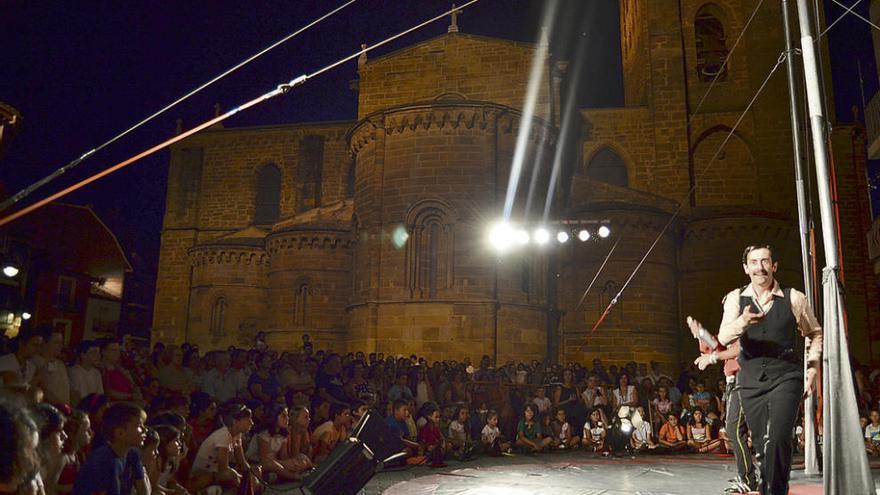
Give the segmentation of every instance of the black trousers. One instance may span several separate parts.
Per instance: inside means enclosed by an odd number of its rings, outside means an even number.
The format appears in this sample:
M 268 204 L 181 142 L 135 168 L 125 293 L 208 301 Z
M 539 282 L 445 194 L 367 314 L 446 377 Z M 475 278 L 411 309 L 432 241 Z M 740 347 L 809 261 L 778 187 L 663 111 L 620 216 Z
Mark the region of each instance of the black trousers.
M 792 431 L 796 422 L 803 392 L 803 377 L 790 373 L 772 380 L 773 373 L 761 373 L 760 376 L 738 377 L 738 391 L 747 422 L 752 432 L 752 438 L 758 463 L 759 491 L 765 495 L 786 495 L 788 491 L 792 458 Z
M 735 388 L 735 382 L 729 382 L 726 389 L 727 401 L 727 409 L 725 421 L 725 429 L 734 454 L 739 478 L 751 487 L 755 487 L 756 482 L 754 465 L 752 461 L 752 452 L 748 445 L 748 434 L 749 430 L 738 392 Z

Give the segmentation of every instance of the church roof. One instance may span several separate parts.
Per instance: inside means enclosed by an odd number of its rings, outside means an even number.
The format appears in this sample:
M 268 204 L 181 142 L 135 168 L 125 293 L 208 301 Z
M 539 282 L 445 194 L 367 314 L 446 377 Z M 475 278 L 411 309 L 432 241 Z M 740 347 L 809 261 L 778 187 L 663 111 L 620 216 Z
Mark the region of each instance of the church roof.
M 353 199 L 347 199 L 329 205 L 312 209 L 277 223 L 272 230 L 272 234 L 292 231 L 337 230 L 347 230 L 350 224 L 353 213 Z
M 382 61 L 417 50 L 425 46 L 433 44 L 450 37 L 458 37 L 472 40 L 478 42 L 487 44 L 508 46 L 532 50 L 537 49 L 537 44 L 533 43 L 466 33 L 458 32 L 452 33 L 445 33 L 407 46 L 367 60 L 366 65 L 370 65 Z
M 230 246 L 253 247 L 258 247 L 262 248 L 264 244 L 264 239 L 267 234 L 267 230 L 256 226 L 249 226 L 247 228 L 213 239 L 199 243 L 199 246 Z

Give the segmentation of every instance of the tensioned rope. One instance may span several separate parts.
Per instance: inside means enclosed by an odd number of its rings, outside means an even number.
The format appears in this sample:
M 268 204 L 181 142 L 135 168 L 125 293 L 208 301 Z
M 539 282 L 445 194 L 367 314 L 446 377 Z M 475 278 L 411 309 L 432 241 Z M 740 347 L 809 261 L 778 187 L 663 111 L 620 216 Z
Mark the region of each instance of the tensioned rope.
M 689 117 L 689 123 L 695 117 L 718 80 L 723 73 L 729 62 L 740 41 L 743 37 L 750 25 L 752 21 L 756 16 L 764 0 L 759 0 L 755 8 L 732 46 L 731 50 L 727 54 L 718 70 L 695 108 Z
M 278 86 L 273 90 L 268 92 L 199 125 L 137 154 L 31 205 L 0 219 L 0 227 L 9 223 L 21 217 L 108 175 L 173 144 L 202 130 L 227 119 L 262 102 L 287 92 L 291 89 L 302 84 L 311 79 L 331 70 L 364 54 L 383 46 L 452 14 L 458 10 L 466 8 L 480 0 L 470 0 L 464 4 L 451 9 L 387 38 L 373 45 L 362 49 L 354 53 L 309 74 L 304 74 Z
M 605 309 L 590 332 L 591 335 L 602 323 L 634 277 L 640 269 L 659 241 L 682 210 L 684 203 L 696 188 L 699 183 L 699 177 L 697 177 L 675 211 L 628 278 L 621 288 Z M 771 77 L 789 54 L 783 51 L 776 63 L 727 136 L 722 142 L 710 161 L 698 175 L 702 176 L 719 156 L 724 147 L 735 132 L 744 117 L 750 110 L 757 98 L 763 90 Z M 851 6 L 847 8 L 836 0 L 831 0 L 847 9 L 841 15 L 816 37 L 816 44 L 835 25 L 848 14 L 852 13 L 861 18 L 858 14 L 852 11 L 862 0 L 858 0 Z M 583 301 L 592 286 L 591 284 L 580 299 Z M 601 272 L 608 260 L 606 259 L 598 271 L 596 277 Z M 799 52 L 795 48 L 792 52 Z M 729 60 L 730 53 L 725 61 Z
M 249 57 L 194 89 L 100 145 L 90 150 L 43 178 L 26 187 L 0 204 L 0 212 L 4 211 L 29 195 L 39 188 L 47 184 L 75 167 L 94 154 L 156 118 L 181 103 L 277 47 L 315 26 L 349 6 L 358 0 L 348 0 L 347 2 L 332 10 Z
M 666 224 L 655 239 L 621 288 L 610 302 L 589 333 L 594 332 L 601 324 L 618 301 L 620 297 L 643 265 L 670 226 L 678 216 L 687 202 L 687 198 L 695 191 L 700 179 L 714 163 L 736 131 L 763 91 L 774 74 L 790 54 L 783 51 L 748 104 L 722 142 L 711 159 L 702 169 L 692 185 L 684 196 Z

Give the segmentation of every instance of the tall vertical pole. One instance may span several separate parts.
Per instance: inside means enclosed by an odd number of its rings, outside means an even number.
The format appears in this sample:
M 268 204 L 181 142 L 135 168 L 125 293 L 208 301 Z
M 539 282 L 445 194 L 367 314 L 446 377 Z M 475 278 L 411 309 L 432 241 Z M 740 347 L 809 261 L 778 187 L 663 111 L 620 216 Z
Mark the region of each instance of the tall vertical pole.
M 876 492 L 863 445 L 862 435 L 857 425 L 858 415 L 851 375 L 843 315 L 844 311 L 841 290 L 837 275 L 839 269 L 838 228 L 831 201 L 831 185 L 829 177 L 828 151 L 826 145 L 826 126 L 813 31 L 807 0 L 797 0 L 804 72 L 814 154 L 825 260 L 825 267 L 823 271 L 824 329 L 823 381 L 826 397 L 823 403 L 824 442 L 823 447 L 823 482 L 825 494 L 872 495 Z
M 789 88 L 789 97 L 793 152 L 798 210 L 798 220 L 805 293 L 810 307 L 816 308 L 813 293 L 814 282 L 810 268 L 810 262 L 808 220 L 807 195 L 803 176 L 804 166 L 802 156 L 800 110 L 796 80 L 796 72 L 792 42 L 789 0 L 781 0 L 781 5 L 783 21 L 786 54 L 786 64 L 787 80 Z M 804 427 L 805 449 L 805 473 L 810 476 L 816 476 L 820 474 L 816 452 L 817 447 L 815 427 L 815 397 L 811 394 L 805 401 L 804 405 L 805 417 Z M 806 370 L 807 362 L 806 355 L 808 347 L 805 346 L 805 354 L 804 365 Z

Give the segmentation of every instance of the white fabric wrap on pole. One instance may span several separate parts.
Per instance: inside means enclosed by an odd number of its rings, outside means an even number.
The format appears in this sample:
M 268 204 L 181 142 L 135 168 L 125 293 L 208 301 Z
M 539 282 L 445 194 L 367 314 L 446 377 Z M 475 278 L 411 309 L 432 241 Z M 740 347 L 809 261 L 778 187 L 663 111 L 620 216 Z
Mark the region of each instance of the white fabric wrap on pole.
M 824 441 L 823 450 L 824 494 L 875 495 L 875 489 L 864 446 L 864 439 L 859 424 L 859 416 L 856 403 L 846 336 L 844 329 L 844 307 L 840 294 L 837 270 L 826 268 L 823 273 L 824 305 L 825 310 L 823 321 L 824 334 L 823 375 L 824 404 L 823 411 Z
M 867 460 L 863 437 L 859 428 L 857 407 L 852 381 L 844 318 L 844 308 L 837 275 L 838 265 L 837 225 L 832 208 L 825 126 L 821 92 L 819 88 L 819 69 L 816 62 L 809 7 L 806 0 L 797 0 L 802 54 L 813 145 L 825 261 L 823 272 L 824 331 L 823 374 L 824 393 L 823 408 L 824 441 L 823 446 L 823 482 L 825 495 L 875 495 L 875 490 Z

